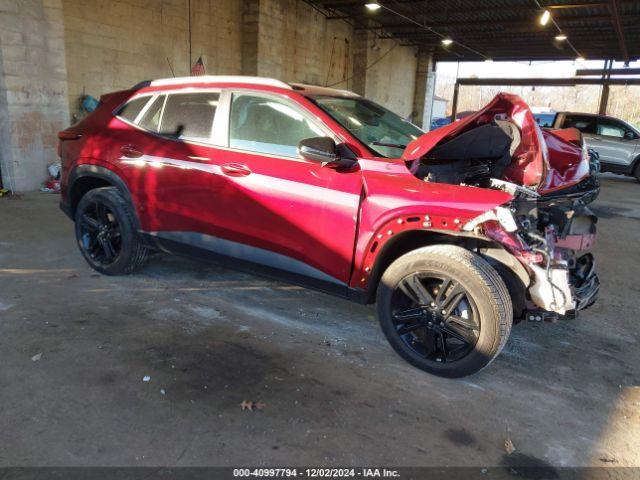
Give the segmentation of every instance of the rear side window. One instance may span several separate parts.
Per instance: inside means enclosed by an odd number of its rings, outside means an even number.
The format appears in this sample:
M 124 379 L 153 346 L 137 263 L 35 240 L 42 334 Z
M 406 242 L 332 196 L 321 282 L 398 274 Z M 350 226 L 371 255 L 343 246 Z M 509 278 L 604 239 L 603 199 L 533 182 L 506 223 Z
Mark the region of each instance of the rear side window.
M 229 143 L 230 147 L 250 151 L 290 157 L 297 157 L 297 145 L 303 139 L 325 135 L 321 130 L 306 119 L 300 112 L 289 105 L 274 98 L 248 94 L 234 94 L 231 107 Z
M 133 123 L 138 115 L 142 110 L 147 103 L 151 97 L 145 96 L 134 99 L 129 102 L 121 108 L 117 115 Z
M 213 92 L 201 92 L 203 93 L 171 94 L 167 96 L 160 122 L 159 134 L 188 139 L 210 141 L 215 112 L 218 105 L 219 93 Z
M 584 133 L 597 134 L 596 123 L 596 118 L 594 117 L 579 115 L 567 115 L 564 121 L 563 128 L 575 128 Z

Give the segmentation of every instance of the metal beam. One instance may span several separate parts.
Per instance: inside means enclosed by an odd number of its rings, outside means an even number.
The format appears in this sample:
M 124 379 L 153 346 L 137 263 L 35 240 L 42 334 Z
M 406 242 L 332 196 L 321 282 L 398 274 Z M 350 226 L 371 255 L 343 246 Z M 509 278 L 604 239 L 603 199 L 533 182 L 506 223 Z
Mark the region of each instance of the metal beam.
M 588 85 L 640 85 L 640 78 L 616 79 L 588 78 L 458 78 L 457 84 L 468 86 L 472 85 L 479 86 L 565 86 Z
M 629 63 L 629 55 L 626 44 L 624 36 L 624 32 L 622 24 L 619 13 L 619 7 L 618 0 L 610 0 L 610 10 L 612 18 L 613 23 L 615 28 L 621 53 L 623 58 L 625 62 Z
M 604 69 L 577 69 L 575 74 L 578 76 L 600 76 L 608 73 L 611 75 L 640 75 L 640 68 L 617 68 L 615 69 L 606 70 Z

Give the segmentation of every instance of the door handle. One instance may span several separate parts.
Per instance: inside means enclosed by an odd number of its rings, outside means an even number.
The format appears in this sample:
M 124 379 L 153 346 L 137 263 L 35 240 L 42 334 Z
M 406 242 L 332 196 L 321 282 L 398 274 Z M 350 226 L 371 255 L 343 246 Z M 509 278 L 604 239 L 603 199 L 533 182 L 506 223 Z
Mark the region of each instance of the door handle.
M 241 164 L 235 163 L 222 164 L 221 168 L 223 173 L 229 176 L 238 177 L 247 176 L 251 173 L 250 169 L 246 166 Z
M 123 155 L 128 158 L 138 158 L 142 156 L 143 152 L 133 145 L 123 145 L 120 150 Z

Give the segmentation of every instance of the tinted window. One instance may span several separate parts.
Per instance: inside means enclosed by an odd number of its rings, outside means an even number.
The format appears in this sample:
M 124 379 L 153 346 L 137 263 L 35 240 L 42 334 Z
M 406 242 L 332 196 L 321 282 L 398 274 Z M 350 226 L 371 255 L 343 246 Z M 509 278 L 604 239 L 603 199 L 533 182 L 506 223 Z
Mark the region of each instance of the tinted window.
M 123 107 L 122 107 L 118 113 L 119 116 L 133 123 L 138 115 L 149 100 L 150 98 L 148 95 L 143 97 L 137 98 L 129 102 Z
M 608 120 L 602 119 L 598 121 L 597 130 L 597 134 L 601 135 L 620 138 L 624 137 L 627 130 L 623 125 L 617 122 Z
M 179 94 L 170 94 L 167 98 L 162 116 L 159 133 L 183 138 L 206 141 L 210 139 L 215 112 L 218 104 L 219 93 L 211 92 L 203 92 L 201 93 Z
M 596 134 L 596 118 L 588 116 L 580 115 L 567 115 L 564 121 L 563 128 L 575 128 L 579 130 L 584 133 L 589 133 Z
M 139 123 L 139 126 L 148 130 L 155 132 L 157 133 L 162 111 L 162 107 L 165 100 L 165 95 L 156 98 L 154 102 L 150 106 L 145 113 Z
M 297 157 L 297 144 L 303 139 L 325 135 L 321 130 L 311 123 L 297 110 L 287 104 L 275 99 L 247 94 L 234 94 L 231 109 L 230 132 L 229 143 L 231 147 L 245 150 L 291 157 Z

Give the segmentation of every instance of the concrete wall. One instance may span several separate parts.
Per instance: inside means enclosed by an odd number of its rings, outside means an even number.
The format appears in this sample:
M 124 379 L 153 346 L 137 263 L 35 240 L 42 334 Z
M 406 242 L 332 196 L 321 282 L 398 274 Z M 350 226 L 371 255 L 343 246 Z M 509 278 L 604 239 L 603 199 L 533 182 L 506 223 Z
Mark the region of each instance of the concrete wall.
M 18 192 L 37 188 L 46 175 L 46 165 L 56 160 L 57 132 L 68 125 L 67 93 L 62 6 L 60 0 L 23 0 L 19 2 L 0 2 L 0 161 L 4 185 Z
M 64 21 L 66 60 L 68 74 L 70 111 L 74 116 L 78 111 L 78 99 L 84 93 L 97 97 L 106 92 L 128 88 L 142 80 L 172 76 L 172 69 L 176 76 L 185 76 L 190 74 L 188 0 L 129 0 L 123 1 L 101 0 L 62 0 L 64 7 Z M 191 0 L 191 62 L 202 56 L 207 74 L 237 74 L 241 72 L 242 2 L 235 0 Z
M 0 159 L 5 186 L 11 178 L 17 191 L 36 188 L 46 177 L 46 164 L 55 161 L 56 132 L 68 125 L 79 113 L 79 99 L 84 93 L 97 97 L 107 92 L 127 88 L 142 80 L 173 76 L 189 75 L 191 64 L 201 55 L 207 74 L 244 74 L 276 77 L 285 81 L 326 85 L 357 91 L 408 118 L 415 103 L 417 59 L 413 49 L 394 45 L 390 40 L 378 41 L 370 31 L 356 31 L 346 22 L 329 20 L 302 0 L 191 0 L 191 61 L 189 49 L 189 0 L 0 0 Z
M 393 40 L 376 40 L 373 47 L 369 43 L 369 65 L 374 64 L 367 72 L 367 80 L 364 95 L 374 100 L 405 118 L 411 117 L 413 108 L 417 61 L 414 49 L 399 47 Z

